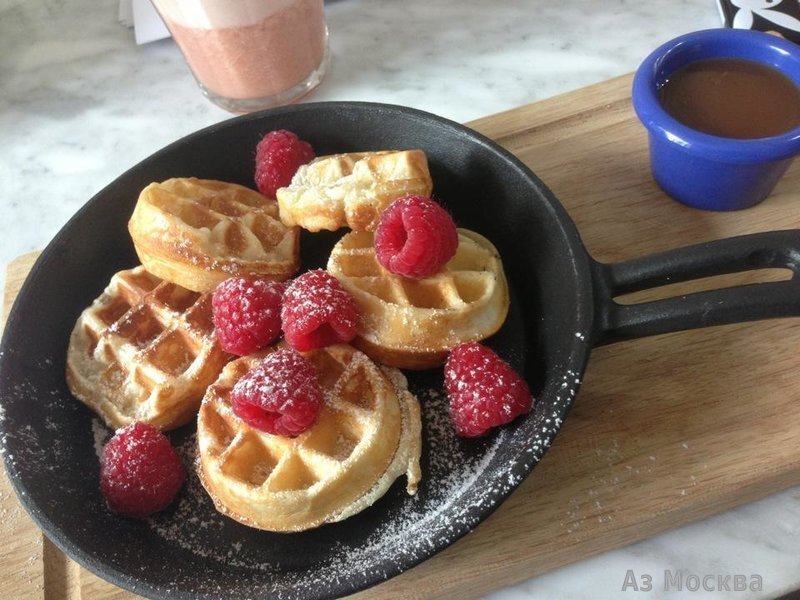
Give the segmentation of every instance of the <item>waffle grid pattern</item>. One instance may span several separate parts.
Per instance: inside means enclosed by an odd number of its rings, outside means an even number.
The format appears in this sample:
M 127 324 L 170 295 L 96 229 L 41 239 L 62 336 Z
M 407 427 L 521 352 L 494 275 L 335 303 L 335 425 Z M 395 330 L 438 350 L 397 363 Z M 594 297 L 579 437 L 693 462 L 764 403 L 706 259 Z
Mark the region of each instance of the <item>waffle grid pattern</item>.
M 219 186 L 207 181 L 201 185 L 197 182 L 177 180 L 169 193 L 154 194 L 149 198 L 153 206 L 180 221 L 181 228 L 189 229 L 201 242 L 202 252 L 221 260 L 268 261 L 285 261 L 293 256 L 294 234 L 282 224 L 278 217 L 277 205 L 271 201 L 266 202 L 254 192 L 247 194 L 229 184 Z
M 114 274 L 107 290 L 80 316 L 72 337 L 68 360 L 73 392 L 91 406 L 102 404 L 107 408 L 101 411 L 110 425 L 117 427 L 133 420 L 147 421 L 165 428 L 171 428 L 170 418 L 179 414 L 181 419 L 188 406 L 197 406 L 206 386 L 215 379 L 227 357 L 218 347 L 213 331 L 210 295 L 192 292 L 175 284 L 165 282 L 139 267 Z M 111 418 L 112 413 L 119 422 Z
M 294 274 L 299 266 L 299 230 L 281 223 L 277 203 L 244 186 L 220 181 L 191 178 L 173 178 L 163 182 L 150 184 L 141 192 L 128 227 L 142 265 L 155 275 L 194 291 L 210 292 L 222 281 L 233 276 L 257 276 L 282 281 Z
M 350 234 L 337 250 L 330 265 L 334 272 L 352 284 L 382 302 L 412 309 L 453 310 L 465 310 L 468 305 L 478 302 L 490 295 L 494 287 L 495 277 L 490 262 L 492 255 L 487 251 L 461 235 L 458 254 L 449 262 L 444 270 L 427 278 L 418 280 L 405 278 L 389 273 L 376 259 L 372 234 Z
M 355 298 L 361 315 L 355 345 L 379 362 L 395 367 L 416 369 L 433 367 L 442 364 L 448 350 L 463 342 L 481 340 L 496 332 L 505 320 L 509 304 L 508 289 L 499 254 L 489 241 L 472 231 L 459 229 L 459 244 L 456 254 L 438 274 L 419 280 L 408 279 L 391 273 L 378 263 L 375 255 L 373 234 L 366 232 L 351 232 L 338 241 L 330 256 L 327 268 Z
M 332 230 L 347 227 L 357 231 L 374 230 L 382 211 L 395 199 L 406 194 L 430 195 L 433 188 L 426 155 L 420 150 L 403 150 L 338 154 L 319 157 L 310 163 L 299 168 L 289 186 L 277 189 L 277 197 L 281 218 L 285 224 L 300 226 L 311 231 Z
M 413 488 L 418 478 L 419 415 L 403 403 L 416 405 L 416 400 L 406 392 L 401 399 L 391 379 L 363 354 L 345 344 L 305 353 L 317 371 L 325 399 L 315 426 L 295 438 L 273 435 L 253 429 L 235 415 L 229 401 L 229 394 L 236 382 L 263 359 L 264 353 L 238 359 L 227 366 L 216 383 L 210 386 L 202 404 L 198 421 L 199 471 L 201 480 L 220 511 L 248 525 L 276 531 L 295 531 L 342 519 L 367 506 L 413 463 Z
M 381 386 L 376 373 L 365 374 L 366 363 L 355 359 L 347 366 L 328 354 L 317 353 L 317 363 L 321 357 L 328 363 L 324 368 L 330 380 L 335 380 L 328 393 L 317 426 L 295 438 L 265 434 L 251 428 L 243 428 L 240 420 L 232 411 L 228 398 L 232 385 L 215 385 L 214 393 L 219 395 L 221 401 L 214 404 L 218 419 L 212 428 L 218 444 L 219 467 L 222 473 L 269 492 L 305 490 L 339 472 L 359 444 L 369 445 L 377 431 L 372 426 L 376 409 L 376 397 L 386 394 L 387 390 L 372 390 L 373 385 Z M 243 361 L 231 375 L 237 380 L 258 363 L 258 359 Z

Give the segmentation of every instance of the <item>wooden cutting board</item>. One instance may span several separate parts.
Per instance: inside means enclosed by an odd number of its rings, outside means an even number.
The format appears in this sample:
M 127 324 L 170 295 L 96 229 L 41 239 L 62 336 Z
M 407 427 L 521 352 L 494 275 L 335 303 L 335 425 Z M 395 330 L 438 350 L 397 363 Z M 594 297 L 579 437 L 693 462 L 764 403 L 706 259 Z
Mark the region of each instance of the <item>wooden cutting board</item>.
M 536 469 L 503 506 L 471 534 L 413 570 L 353 597 L 471 598 L 596 553 L 615 548 L 800 483 L 800 372 L 796 350 L 800 344 L 800 319 L 787 319 L 670 334 L 595 349 L 579 397 L 556 442 Z M 768 201 L 748 211 L 719 214 L 688 209 L 666 198 L 650 179 L 645 132 L 633 115 L 629 95 L 631 78 L 627 76 L 470 123 L 518 155 L 551 187 L 574 219 L 591 254 L 600 261 L 613 262 L 687 244 L 756 231 L 800 227 L 800 169 L 792 168 Z M 77 567 L 44 539 L 20 508 L 4 476 L 0 484 L 0 535 L 4 541 L 0 553 L 0 598 L 92 599 L 135 598 Z M 27 255 L 9 265 L 5 303 L 8 307 L 35 256 Z M 720 285 L 787 278 L 787 273 L 774 270 L 715 278 L 711 284 Z M 709 281 L 663 288 L 661 296 L 707 288 Z M 656 293 L 639 294 L 636 300 L 656 297 Z

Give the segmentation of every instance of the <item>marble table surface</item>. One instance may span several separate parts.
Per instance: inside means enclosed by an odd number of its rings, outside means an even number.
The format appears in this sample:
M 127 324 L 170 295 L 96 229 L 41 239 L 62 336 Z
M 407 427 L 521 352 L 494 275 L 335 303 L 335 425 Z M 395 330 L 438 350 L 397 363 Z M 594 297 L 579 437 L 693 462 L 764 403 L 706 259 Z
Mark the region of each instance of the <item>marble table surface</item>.
M 163 146 L 191 132 L 231 116 L 202 98 L 175 45 L 168 39 L 137 47 L 131 30 L 117 23 L 117 0 L 0 0 L 0 202 L 3 212 L 0 240 L 0 269 L 20 253 L 43 248 L 65 222 L 91 196 L 131 166 Z M 334 62 L 325 82 L 308 100 L 367 100 L 409 105 L 462 122 L 565 92 L 634 70 L 643 57 L 658 44 L 684 32 L 721 25 L 714 0 L 674 0 L 666 2 L 559 0 L 509 0 L 502 2 L 451 0 L 337 0 L 326 3 Z M 673 598 L 769 598 L 800 586 L 800 489 L 793 489 L 723 514 L 490 593 L 491 600 L 542 598 L 598 599 L 622 597 Z M 664 573 L 680 570 L 701 576 L 761 575 L 762 592 L 732 590 L 665 592 Z M 652 591 L 642 591 L 643 574 L 652 577 Z M 625 586 L 628 575 L 634 575 L 641 591 Z

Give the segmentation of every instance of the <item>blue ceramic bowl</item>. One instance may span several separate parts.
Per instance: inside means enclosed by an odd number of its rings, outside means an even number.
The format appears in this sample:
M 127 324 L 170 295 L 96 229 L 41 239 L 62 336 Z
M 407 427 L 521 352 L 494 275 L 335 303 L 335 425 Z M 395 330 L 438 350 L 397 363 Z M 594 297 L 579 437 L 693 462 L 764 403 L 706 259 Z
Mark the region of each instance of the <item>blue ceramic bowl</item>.
M 634 110 L 649 132 L 651 170 L 655 180 L 667 194 L 686 205 L 709 210 L 734 210 L 753 206 L 768 196 L 793 159 L 800 151 L 800 127 L 777 136 L 755 139 L 732 139 L 706 134 L 687 127 L 669 115 L 660 105 L 658 90 L 672 73 L 691 62 L 711 58 L 736 58 L 756 61 L 777 69 L 800 86 L 800 47 L 775 36 L 756 31 L 736 29 L 713 29 L 689 33 L 663 44 L 645 59 L 635 74 L 632 93 Z

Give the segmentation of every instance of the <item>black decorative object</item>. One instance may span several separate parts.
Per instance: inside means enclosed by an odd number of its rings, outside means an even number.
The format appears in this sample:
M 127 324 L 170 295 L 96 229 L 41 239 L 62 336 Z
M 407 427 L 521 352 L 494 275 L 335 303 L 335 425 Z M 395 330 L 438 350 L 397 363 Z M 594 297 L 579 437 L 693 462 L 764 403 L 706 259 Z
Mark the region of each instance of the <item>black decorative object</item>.
M 800 42 L 800 1 L 796 0 L 717 0 L 724 26 L 728 27 L 778 33 L 782 36 L 794 42 Z

